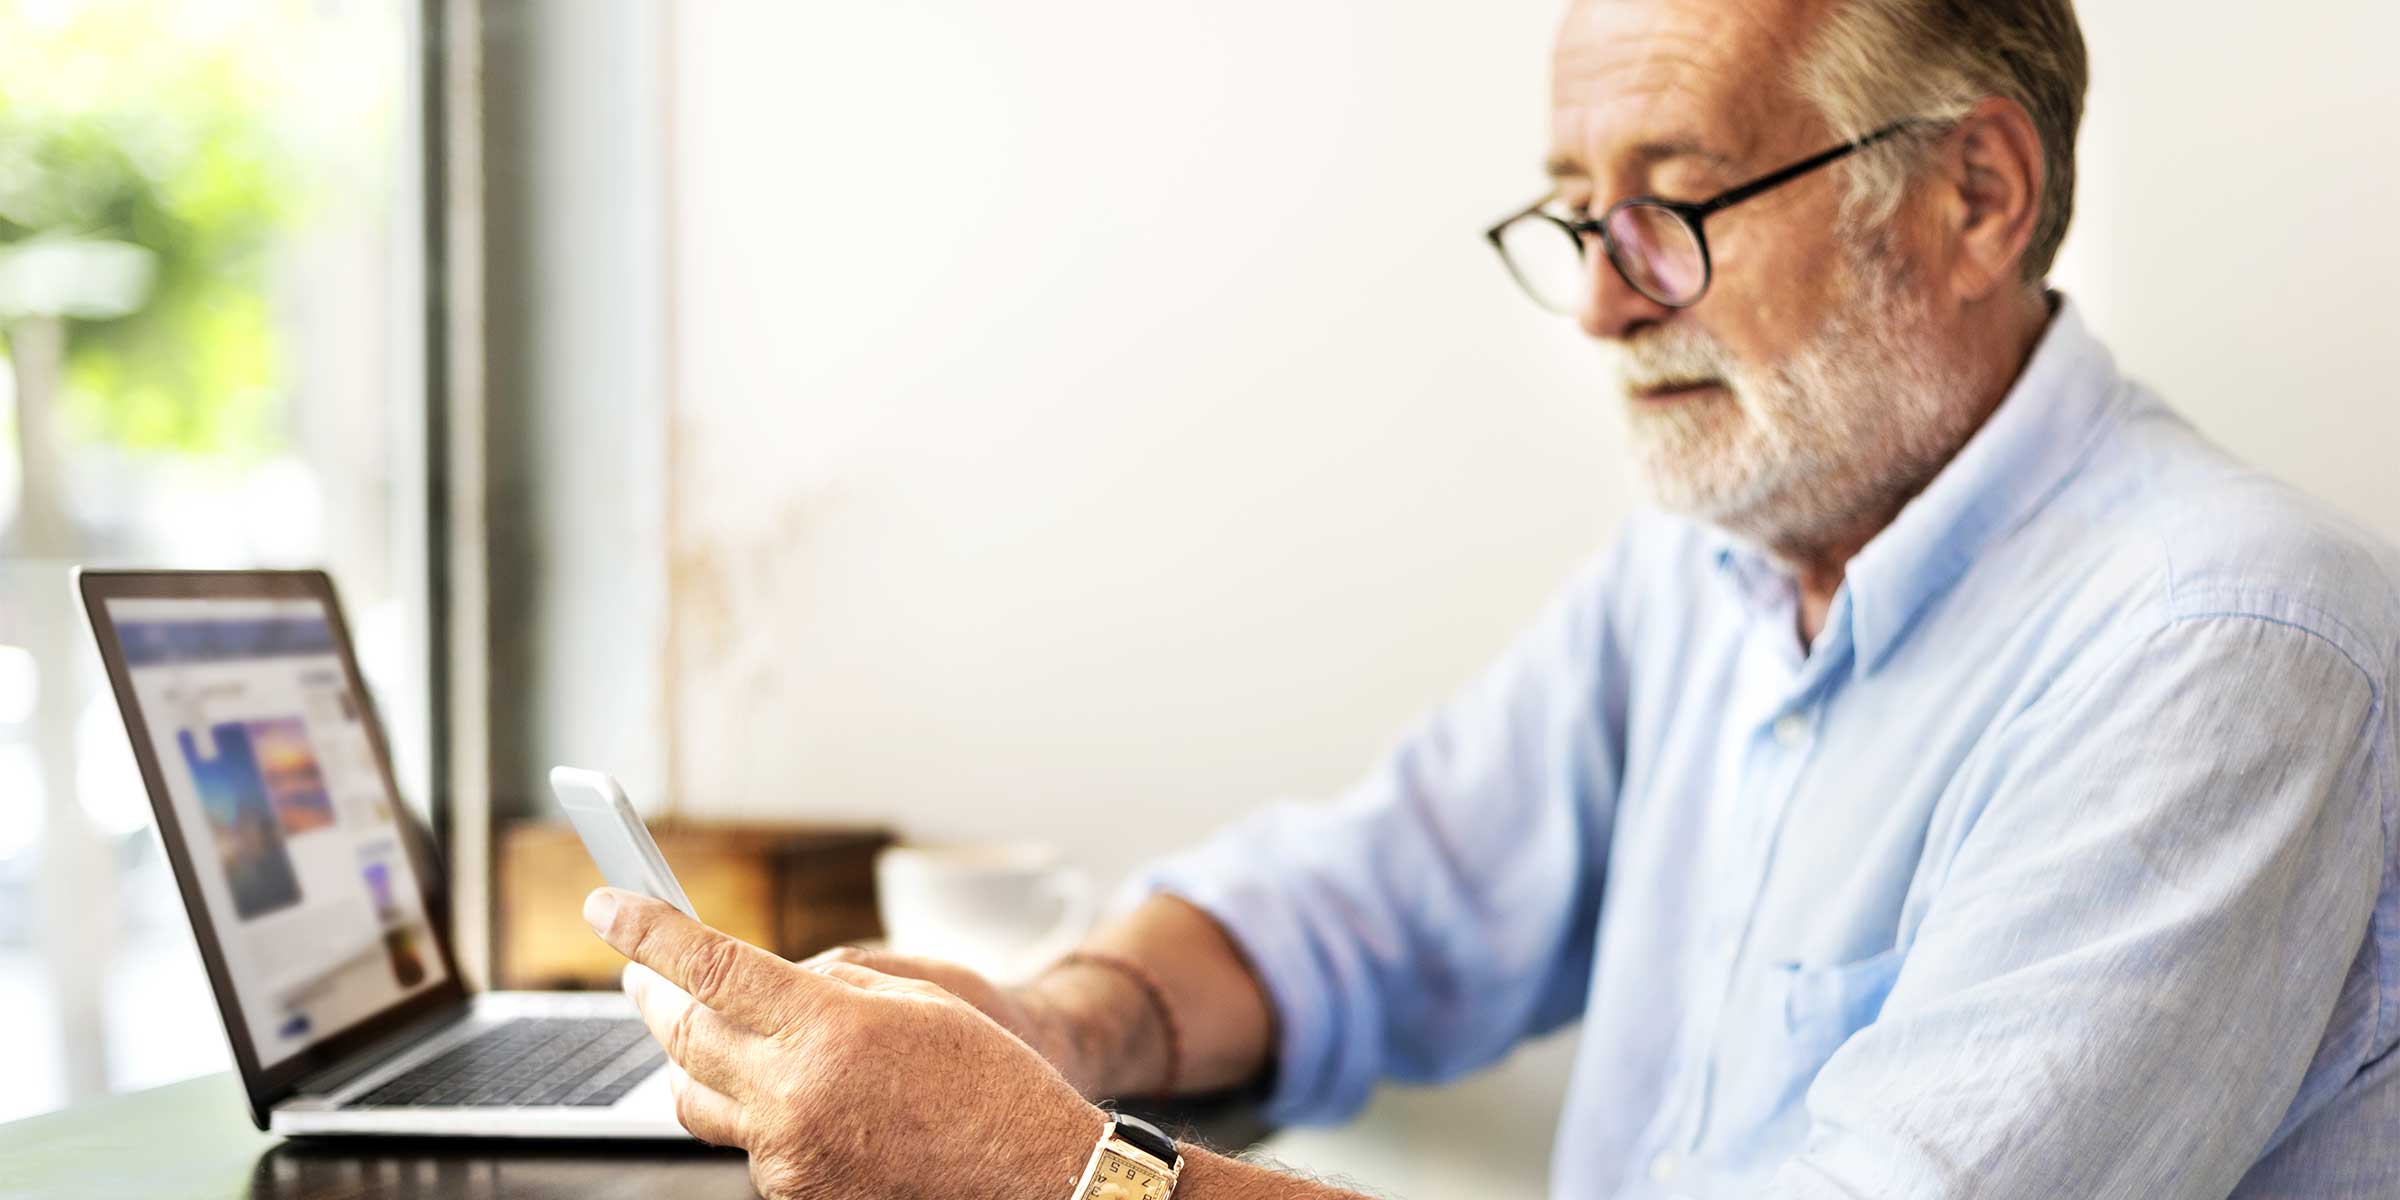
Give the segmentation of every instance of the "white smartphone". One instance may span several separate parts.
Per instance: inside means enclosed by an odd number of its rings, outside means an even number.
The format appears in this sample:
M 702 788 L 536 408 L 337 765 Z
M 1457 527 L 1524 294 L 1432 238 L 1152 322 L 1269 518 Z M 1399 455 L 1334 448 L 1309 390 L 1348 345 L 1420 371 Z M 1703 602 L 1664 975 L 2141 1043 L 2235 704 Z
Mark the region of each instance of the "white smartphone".
M 550 772 L 551 788 L 608 885 L 665 901 L 694 919 L 699 918 L 619 782 L 604 772 L 560 766 Z

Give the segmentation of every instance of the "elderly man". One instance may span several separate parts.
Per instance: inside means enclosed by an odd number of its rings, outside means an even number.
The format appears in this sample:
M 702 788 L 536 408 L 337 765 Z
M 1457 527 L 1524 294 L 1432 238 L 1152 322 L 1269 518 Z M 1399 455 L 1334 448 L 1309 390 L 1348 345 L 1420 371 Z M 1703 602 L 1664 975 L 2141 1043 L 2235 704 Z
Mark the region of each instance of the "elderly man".
M 1525 289 L 1621 350 L 1633 444 L 1656 501 L 1488 674 L 1424 722 L 1339 805 L 1271 812 L 1145 874 L 1146 900 L 1037 982 L 1002 991 L 956 968 L 854 952 L 795 967 L 622 893 L 597 892 L 586 915 L 637 967 L 628 983 L 680 1067 L 681 1114 L 700 1137 L 746 1147 L 768 1196 L 1315 1198 L 1334 1191 L 1115 1124 L 1084 1098 L 1258 1085 L 1279 1120 L 1340 1118 L 1383 1079 L 1443 1080 L 1494 1062 L 1522 1039 L 1581 1019 L 1580 1053 L 1551 1174 L 1558 1197 L 2400 1196 L 2400 890 L 2392 885 L 2396 751 L 2388 691 L 2400 642 L 2392 560 L 2369 538 L 2215 449 L 2115 367 L 2071 305 L 2041 285 L 2068 225 L 2085 59 L 2070 0 L 1581 0 L 1557 45 L 1550 195 L 1491 235 Z

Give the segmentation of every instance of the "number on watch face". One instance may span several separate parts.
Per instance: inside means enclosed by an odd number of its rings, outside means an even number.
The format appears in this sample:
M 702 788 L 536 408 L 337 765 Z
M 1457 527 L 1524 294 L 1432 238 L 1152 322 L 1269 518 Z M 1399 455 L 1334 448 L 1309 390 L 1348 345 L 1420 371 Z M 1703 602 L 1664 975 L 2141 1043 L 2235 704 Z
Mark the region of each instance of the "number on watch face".
M 1169 1192 L 1169 1181 L 1165 1176 L 1113 1153 L 1106 1153 L 1082 1200 L 1165 1200 Z

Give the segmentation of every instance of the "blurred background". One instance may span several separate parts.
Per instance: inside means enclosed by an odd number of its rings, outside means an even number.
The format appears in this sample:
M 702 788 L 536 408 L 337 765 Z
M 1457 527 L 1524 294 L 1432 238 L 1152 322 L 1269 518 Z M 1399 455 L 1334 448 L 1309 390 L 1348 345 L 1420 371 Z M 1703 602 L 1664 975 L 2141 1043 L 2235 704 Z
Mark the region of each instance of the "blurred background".
M 0 1062 L 0 1119 L 227 1067 L 231 1061 L 118 715 L 68 584 L 70 567 L 84 561 L 194 567 L 322 562 L 341 579 L 357 621 L 361 658 L 391 722 L 397 768 L 420 804 L 428 794 L 426 661 L 424 241 L 411 6 L 397 2 L 0 2 L 0 504 Z
M 0 1120 L 228 1066 L 210 997 L 65 573 L 72 563 L 329 566 L 344 591 L 408 797 L 447 839 L 461 953 L 478 977 L 527 982 L 520 918 L 553 762 L 610 768 L 660 820 L 691 828 L 767 825 L 940 841 L 1043 840 L 1108 881 L 1267 800 L 1335 794 L 1410 720 L 1485 660 L 1601 544 L 1629 504 L 1607 353 L 1521 301 L 1478 235 L 1539 192 L 1553 0 L 1489 4 L 883 0 L 871 5 L 737 0 L 0 0 L 0 810 Z M 2056 278 L 2128 367 L 2235 450 L 2399 538 L 2395 225 L 2398 7 L 2358 0 L 2211 12 L 2164 0 L 2084 4 L 2094 66 L 2077 222 Z M 1280 1134 L 1269 1153 L 1411 1198 L 1535 1192 L 1544 1176 L 1566 1051 L 1556 1040 L 1458 1087 L 1388 1091 L 1355 1128 Z

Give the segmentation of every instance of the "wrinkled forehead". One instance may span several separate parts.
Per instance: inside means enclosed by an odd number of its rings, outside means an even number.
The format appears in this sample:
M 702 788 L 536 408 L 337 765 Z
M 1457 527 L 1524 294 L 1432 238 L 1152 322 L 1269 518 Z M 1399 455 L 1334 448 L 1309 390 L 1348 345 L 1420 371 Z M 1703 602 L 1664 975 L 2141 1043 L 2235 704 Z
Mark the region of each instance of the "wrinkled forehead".
M 1575 0 L 1561 26 L 1553 61 L 1552 158 L 1594 174 L 1627 167 L 1629 156 L 1656 159 L 1662 149 L 1686 148 L 1728 161 L 1753 159 L 1766 148 L 1780 146 L 1813 120 L 1791 86 L 1791 71 L 1830 0 Z

